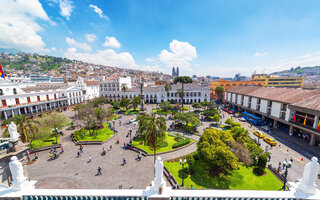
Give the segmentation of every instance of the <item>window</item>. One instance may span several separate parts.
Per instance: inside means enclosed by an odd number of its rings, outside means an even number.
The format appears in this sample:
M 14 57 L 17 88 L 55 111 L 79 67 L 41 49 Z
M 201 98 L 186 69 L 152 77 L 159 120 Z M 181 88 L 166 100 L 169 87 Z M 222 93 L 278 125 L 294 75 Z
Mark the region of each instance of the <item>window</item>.
M 1 88 L 0 90 L 0 96 L 4 95 L 3 94 L 3 90 Z
M 13 94 L 17 94 L 16 88 L 13 88 Z

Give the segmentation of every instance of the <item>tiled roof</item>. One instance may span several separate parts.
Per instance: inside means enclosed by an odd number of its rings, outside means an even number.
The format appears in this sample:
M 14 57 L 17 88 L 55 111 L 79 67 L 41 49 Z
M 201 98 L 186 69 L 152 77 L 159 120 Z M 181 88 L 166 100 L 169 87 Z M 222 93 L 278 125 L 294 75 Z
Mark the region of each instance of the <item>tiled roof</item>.
M 302 108 L 306 108 L 308 109 L 320 111 L 320 94 L 316 94 L 316 95 L 311 96 L 303 99 L 303 100 L 298 101 L 292 104 L 294 106 L 300 107 Z
M 99 85 L 99 82 L 97 81 L 89 81 L 85 80 L 84 82 L 88 85 Z
M 299 88 L 275 88 L 271 87 L 251 86 L 238 86 L 230 89 L 227 91 L 230 92 L 245 95 L 261 98 L 276 101 L 293 104 L 293 103 L 301 101 L 306 101 L 306 98 L 308 98 L 312 97 L 316 95 L 320 95 L 320 90 L 307 90 Z

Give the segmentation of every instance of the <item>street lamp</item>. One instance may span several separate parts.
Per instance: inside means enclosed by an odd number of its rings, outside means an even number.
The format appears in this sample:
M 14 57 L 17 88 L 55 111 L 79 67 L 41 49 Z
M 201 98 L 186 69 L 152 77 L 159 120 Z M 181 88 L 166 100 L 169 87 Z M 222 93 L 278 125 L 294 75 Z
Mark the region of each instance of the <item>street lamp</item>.
M 113 125 L 114 133 L 115 135 L 115 120 L 113 120 Z
M 283 189 L 285 192 L 286 188 L 287 176 L 288 172 L 288 168 L 291 168 L 292 162 L 290 160 L 288 161 L 285 160 L 283 163 L 283 164 L 285 167 L 285 173 L 284 182 Z
M 182 160 L 180 157 L 180 165 L 182 165 L 182 182 L 181 187 L 184 187 L 184 165 L 186 164 L 187 160 L 186 159 Z
M 130 143 L 132 143 L 132 138 L 131 140 L 132 134 L 132 128 L 129 128 L 130 139 Z
M 57 128 L 53 128 L 52 130 L 55 135 L 56 139 L 56 144 L 58 144 L 57 141 L 57 133 L 58 129 Z

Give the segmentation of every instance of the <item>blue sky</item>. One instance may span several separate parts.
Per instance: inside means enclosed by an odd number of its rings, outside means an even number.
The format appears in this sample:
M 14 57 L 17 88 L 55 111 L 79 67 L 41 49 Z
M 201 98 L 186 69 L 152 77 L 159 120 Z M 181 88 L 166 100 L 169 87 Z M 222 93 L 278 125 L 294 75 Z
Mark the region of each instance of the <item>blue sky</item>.
M 205 75 L 229 77 L 239 72 L 249 76 L 255 71 L 267 73 L 298 66 L 320 65 L 320 1 L 262 1 L 237 0 L 233 1 L 194 0 L 62 0 L 0 0 L 0 7 L 4 8 L 0 16 L 0 48 L 16 48 L 26 51 L 70 58 L 98 64 L 136 69 L 153 70 L 170 73 L 172 66 L 179 66 L 181 75 Z

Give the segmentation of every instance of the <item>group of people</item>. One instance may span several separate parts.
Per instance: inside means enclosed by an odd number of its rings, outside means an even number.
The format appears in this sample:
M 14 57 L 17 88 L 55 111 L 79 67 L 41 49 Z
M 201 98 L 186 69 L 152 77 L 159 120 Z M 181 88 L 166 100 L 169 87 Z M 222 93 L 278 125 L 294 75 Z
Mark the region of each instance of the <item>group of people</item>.
M 55 159 L 59 157 L 59 153 L 57 152 L 56 148 L 51 148 L 49 154 L 50 159 L 54 160 Z M 61 152 L 63 151 L 63 147 L 60 148 L 62 149 Z

